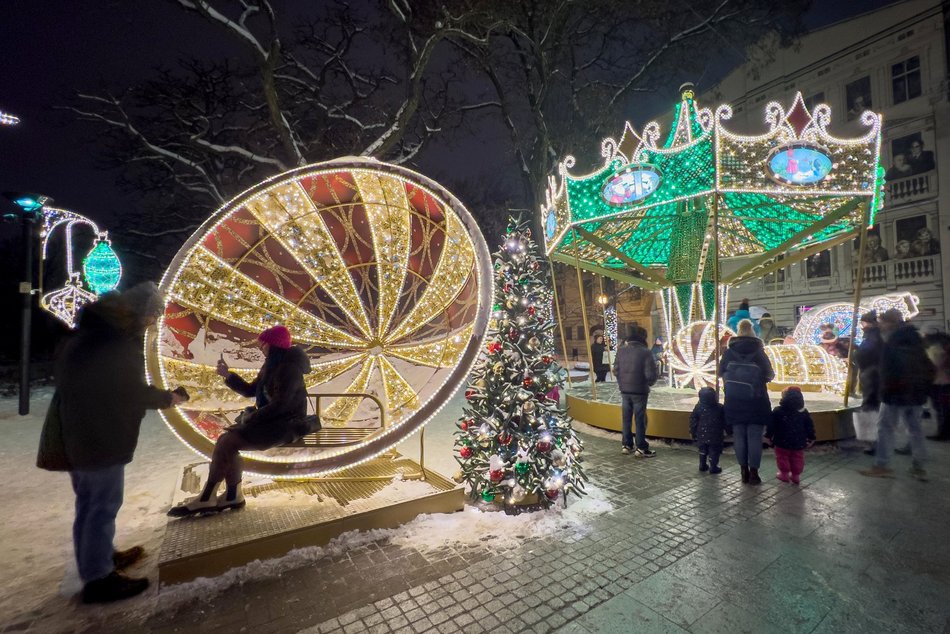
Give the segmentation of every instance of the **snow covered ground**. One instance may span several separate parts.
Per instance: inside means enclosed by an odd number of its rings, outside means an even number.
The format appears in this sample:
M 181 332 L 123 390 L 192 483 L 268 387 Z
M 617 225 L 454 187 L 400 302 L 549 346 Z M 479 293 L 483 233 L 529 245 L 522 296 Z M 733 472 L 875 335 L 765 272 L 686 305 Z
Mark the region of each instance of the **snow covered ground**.
M 0 542 L 3 546 L 0 562 L 0 627 L 29 622 L 31 631 L 60 632 L 94 629 L 102 622 L 140 624 L 156 611 L 170 609 L 197 596 L 211 597 L 251 578 L 279 575 L 283 571 L 310 564 L 315 560 L 386 537 L 394 544 L 425 550 L 442 548 L 448 542 L 479 542 L 489 534 L 493 539 L 515 540 L 552 535 L 559 531 L 572 536 L 582 535 L 590 515 L 611 511 L 611 507 L 592 485 L 587 489 L 592 494 L 563 511 L 512 516 L 469 509 L 457 514 L 423 516 L 398 529 L 345 534 L 324 547 L 299 549 L 279 559 L 252 563 L 213 579 L 203 579 L 167 588 L 157 589 L 157 555 L 164 537 L 167 509 L 183 467 L 201 460 L 174 437 L 156 413 L 149 413 L 144 422 L 135 461 L 126 470 L 125 503 L 118 517 L 116 545 L 121 548 L 142 543 L 151 555 L 129 573 L 150 578 L 154 585 L 141 597 L 111 606 L 87 607 L 74 598 L 81 586 L 75 567 L 71 539 L 73 498 L 67 474 L 42 471 L 35 467 L 36 450 L 43 419 L 52 393 L 48 389 L 35 392 L 29 417 L 18 416 L 16 398 L 0 399 L 0 503 L 6 512 L 0 527 Z M 426 428 L 426 466 L 450 477 L 458 468 L 452 454 L 452 433 L 465 399 L 457 394 Z M 418 435 L 398 448 L 406 455 L 418 460 Z

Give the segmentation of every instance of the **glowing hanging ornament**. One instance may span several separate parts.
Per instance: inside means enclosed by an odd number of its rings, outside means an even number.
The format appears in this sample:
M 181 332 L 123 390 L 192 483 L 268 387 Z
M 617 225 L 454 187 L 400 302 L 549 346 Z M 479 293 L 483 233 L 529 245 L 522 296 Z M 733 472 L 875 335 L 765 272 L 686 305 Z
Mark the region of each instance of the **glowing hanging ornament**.
M 83 306 L 96 300 L 96 296 L 82 288 L 78 273 L 75 273 L 63 288 L 44 294 L 40 301 L 41 307 L 51 313 L 71 328 L 75 327 L 76 314 Z
M 100 237 L 83 261 L 83 272 L 86 283 L 95 294 L 101 295 L 117 288 L 122 274 L 120 261 L 111 247 L 110 240 Z

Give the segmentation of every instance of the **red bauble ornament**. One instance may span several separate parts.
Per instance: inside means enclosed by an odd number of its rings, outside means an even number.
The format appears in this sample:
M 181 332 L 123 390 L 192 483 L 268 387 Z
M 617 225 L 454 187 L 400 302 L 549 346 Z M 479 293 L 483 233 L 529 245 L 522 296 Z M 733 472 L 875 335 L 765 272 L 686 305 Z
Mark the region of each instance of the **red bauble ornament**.
M 465 396 L 466 400 L 470 400 L 475 396 L 476 392 L 474 389 L 468 388 L 465 392 Z
M 536 311 L 536 307 L 532 305 L 533 306 L 528 306 L 527 311 L 529 315 L 535 315 Z
M 468 421 L 462 421 L 460 425 L 461 430 L 464 431 L 468 431 L 469 427 L 469 425 Z
M 554 446 L 554 442 L 544 440 L 540 440 L 536 443 L 536 447 L 540 452 L 545 453 L 550 452 Z
M 504 470 L 493 470 L 489 472 L 489 478 L 491 482 L 496 483 L 500 482 L 503 478 L 504 474 Z
M 502 350 L 502 344 L 499 342 L 491 342 L 487 345 L 487 349 L 490 355 L 491 354 L 498 352 Z
M 545 493 L 547 497 L 551 500 L 555 500 L 558 496 L 559 494 L 559 490 L 555 489 L 550 489 L 545 492 Z
M 463 446 L 460 450 L 459 452 L 461 457 L 466 459 L 471 457 L 473 452 L 471 448 L 466 446 Z
M 512 439 L 511 434 L 503 433 L 498 436 L 498 441 L 501 445 L 505 446 L 509 445 Z
M 531 268 L 534 272 L 540 270 L 540 263 L 536 261 L 535 261 L 531 263 Z
M 541 358 L 542 363 L 546 364 L 550 364 L 553 360 L 552 357 L 551 357 L 547 355 L 543 355 Z
M 507 293 L 511 292 L 512 288 L 513 288 L 511 283 L 510 282 L 506 282 L 503 287 L 503 292 Z
M 510 329 L 508 333 L 508 337 L 510 341 L 515 342 L 519 339 L 520 335 L 520 333 L 515 329 Z
M 534 382 L 533 378 L 529 376 L 530 377 L 525 377 L 523 381 L 523 385 L 527 388 L 532 386 Z

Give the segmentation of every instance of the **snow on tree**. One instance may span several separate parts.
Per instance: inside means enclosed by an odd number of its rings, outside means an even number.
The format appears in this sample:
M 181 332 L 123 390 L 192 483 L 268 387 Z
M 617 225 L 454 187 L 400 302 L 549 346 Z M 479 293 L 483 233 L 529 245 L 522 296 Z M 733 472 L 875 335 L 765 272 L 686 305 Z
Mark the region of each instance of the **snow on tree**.
M 503 502 L 507 508 L 534 503 L 546 508 L 572 493 L 582 496 L 586 479 L 581 466 L 582 444 L 572 427 L 571 420 L 550 392 L 563 384 L 563 376 L 553 354 L 553 330 L 555 325 L 550 312 L 551 290 L 547 268 L 542 262 L 537 244 L 532 239 L 528 222 L 511 218 L 504 241 L 494 257 L 495 281 L 494 303 L 484 350 L 472 373 L 472 382 L 465 394 L 467 402 L 458 425 L 455 444 L 461 475 L 473 499 Z

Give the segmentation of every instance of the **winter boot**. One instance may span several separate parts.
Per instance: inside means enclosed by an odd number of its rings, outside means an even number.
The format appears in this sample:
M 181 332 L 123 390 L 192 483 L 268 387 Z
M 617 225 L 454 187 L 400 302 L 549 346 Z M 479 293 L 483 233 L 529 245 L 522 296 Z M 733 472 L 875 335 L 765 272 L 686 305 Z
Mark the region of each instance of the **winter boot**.
M 762 482 L 757 469 L 751 469 L 750 467 L 749 472 L 749 481 L 748 479 L 749 484 L 756 485 L 761 484 Z
M 145 551 L 142 546 L 138 545 L 125 550 L 119 551 L 114 551 L 112 559 L 114 564 L 115 570 L 122 570 L 133 565 L 145 556 Z
M 713 454 L 710 459 L 709 473 L 714 475 L 722 473 L 722 469 L 719 465 L 719 455 Z
M 107 603 L 132 597 L 141 593 L 149 586 L 148 578 L 130 578 L 113 571 L 106 577 L 86 583 L 82 591 L 82 601 L 87 604 L 94 603 Z
M 741 474 L 741 481 L 744 483 L 749 483 L 750 479 L 750 471 L 748 467 L 744 465 L 740 466 Z
M 230 487 L 221 495 L 217 497 L 217 507 L 219 511 L 228 510 L 237 510 L 242 508 L 246 505 L 246 501 L 240 483 L 233 488 Z
M 216 491 L 218 487 L 216 486 L 210 491 L 203 491 L 202 495 L 191 498 L 180 504 L 170 509 L 166 514 L 170 517 L 185 517 L 189 516 L 215 512 L 219 511 Z
M 707 454 L 703 453 L 699 453 L 699 472 L 706 472 L 709 468 L 707 464 Z

